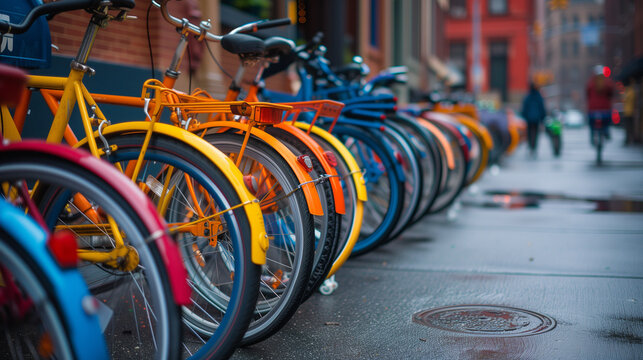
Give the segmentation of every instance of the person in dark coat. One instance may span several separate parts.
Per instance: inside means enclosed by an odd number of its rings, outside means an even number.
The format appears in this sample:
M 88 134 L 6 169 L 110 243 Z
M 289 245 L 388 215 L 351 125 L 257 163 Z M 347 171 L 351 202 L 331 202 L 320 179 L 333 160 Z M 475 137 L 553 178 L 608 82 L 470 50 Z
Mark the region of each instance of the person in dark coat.
M 540 127 L 546 115 L 544 101 L 539 91 L 534 83 L 531 83 L 529 92 L 523 101 L 521 115 L 527 121 L 527 132 L 528 144 L 531 154 L 535 154 L 537 149 L 538 137 Z

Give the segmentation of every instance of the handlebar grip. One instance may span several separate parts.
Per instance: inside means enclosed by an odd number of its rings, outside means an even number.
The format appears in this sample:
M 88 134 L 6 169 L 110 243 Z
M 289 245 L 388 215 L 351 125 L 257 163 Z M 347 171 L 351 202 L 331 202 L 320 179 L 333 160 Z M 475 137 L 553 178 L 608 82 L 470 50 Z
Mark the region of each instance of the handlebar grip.
M 0 22 L 0 33 L 5 33 L 20 34 L 26 32 L 38 17 L 44 15 L 54 15 L 61 12 L 82 9 L 88 8 L 97 3 L 101 0 L 66 0 L 64 1 L 60 1 L 42 4 L 34 8 L 28 13 L 20 24 L 16 24 L 4 22 Z
M 259 30 L 262 29 L 274 27 L 291 25 L 292 23 L 290 18 L 282 18 L 280 19 L 270 20 L 263 22 L 259 23 L 256 28 Z

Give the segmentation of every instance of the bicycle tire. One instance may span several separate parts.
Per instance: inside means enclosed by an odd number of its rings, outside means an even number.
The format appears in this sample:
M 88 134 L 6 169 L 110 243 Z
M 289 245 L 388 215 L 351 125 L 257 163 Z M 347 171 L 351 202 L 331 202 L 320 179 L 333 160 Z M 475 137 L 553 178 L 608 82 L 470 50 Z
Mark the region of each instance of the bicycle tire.
M 397 223 L 390 235 L 387 237 L 387 241 L 391 241 L 400 235 L 408 226 L 416 214 L 422 198 L 424 182 L 422 168 L 420 164 L 420 159 L 421 155 L 409 136 L 400 126 L 389 121 L 385 126 L 384 133 L 400 155 L 400 164 L 404 172 L 405 182 L 405 192 L 403 210 Z
M 328 276 L 333 275 L 343 264 L 348 259 L 358 237 L 363 215 L 363 201 L 358 199 L 357 194 L 356 184 L 342 151 L 338 151 L 335 146 L 316 134 L 312 133 L 310 135 L 324 150 L 333 152 L 337 162 L 335 169 L 340 177 L 344 196 L 345 210 L 339 231 L 335 252 L 333 256 L 333 261 L 331 269 Z
M 264 210 L 264 220 L 269 238 L 272 237 L 267 255 L 267 264 L 262 270 L 264 274 L 260 283 L 260 294 L 256 304 L 255 315 L 241 343 L 244 347 L 259 342 L 271 336 L 287 323 L 295 313 L 304 296 L 313 265 L 315 241 L 313 220 L 302 192 L 298 190 L 299 182 L 287 162 L 271 147 L 254 137 L 250 137 L 245 147 L 239 168 L 244 175 L 249 176 L 261 171 L 266 173 L 265 177 L 275 182 L 264 195 L 261 189 L 257 189 L 262 206 L 270 205 L 269 209 Z M 238 154 L 245 135 L 226 132 L 205 135 L 204 139 L 226 154 Z M 293 254 L 294 261 L 283 269 L 275 267 L 282 262 L 283 254 L 278 252 L 285 246 L 295 246 Z M 294 229 L 294 236 L 284 236 L 281 231 L 290 231 Z M 280 188 L 286 196 L 279 196 L 272 193 Z M 280 200 L 272 205 L 274 197 Z M 264 180 L 257 176 L 260 185 Z M 269 199 L 266 205 L 264 199 Z
M 469 185 L 475 181 L 481 171 L 481 167 L 485 166 L 488 160 L 488 154 L 489 150 L 484 146 L 484 143 L 480 136 L 467 125 L 463 124 L 468 130 L 469 134 L 467 134 L 471 144 L 471 147 L 469 151 L 469 163 L 467 167 L 466 180 L 466 184 Z
M 332 187 L 328 181 L 321 181 L 316 184 L 317 191 L 320 197 L 324 212 L 324 216 L 314 216 L 315 231 L 321 233 L 316 237 L 315 256 L 312 271 L 303 297 L 303 301 L 309 298 L 319 287 L 325 279 L 333 264 L 335 251 L 338 241 L 339 233 L 341 226 L 341 215 L 336 212 L 335 204 Z M 264 130 L 278 139 L 292 151 L 296 155 L 306 155 L 311 158 L 313 165 L 313 170 L 310 174 L 313 179 L 317 178 L 321 175 L 328 175 L 321 163 L 321 161 L 310 148 L 296 137 L 288 132 L 282 129 L 274 127 L 269 127 Z
M 184 334 L 191 337 L 198 346 L 195 350 L 186 344 L 184 356 L 196 358 L 225 358 L 231 355 L 241 340 L 250 322 L 258 292 L 259 266 L 251 262 L 251 245 L 249 220 L 242 207 L 223 213 L 220 218 L 227 237 L 218 234 L 216 247 L 210 245 L 209 239 L 198 236 L 190 237 L 190 232 L 184 232 L 176 238 L 193 287 L 192 305 L 183 308 L 184 320 Z M 239 198 L 223 172 L 214 166 L 207 156 L 188 144 L 159 134 L 151 138 L 145 157 L 146 165 L 138 175 L 137 183 L 143 183 L 152 189 L 155 184 L 167 182 L 175 185 L 173 199 L 167 207 L 166 220 L 170 223 L 181 223 L 197 219 L 197 214 L 189 214 L 197 205 L 186 192 L 185 174 L 190 178 L 193 189 L 200 189 L 199 202 L 205 198 L 214 200 L 206 209 L 211 213 L 240 204 Z M 125 168 L 125 162 L 138 159 L 145 136 L 143 132 L 107 136 L 107 141 L 116 148 L 107 159 L 113 163 L 123 163 L 120 167 Z M 207 341 L 201 337 L 204 317 L 214 326 L 208 326 Z M 158 178 L 167 175 L 158 169 L 164 169 L 166 164 L 173 167 L 174 171 L 169 179 Z M 159 202 L 159 195 L 152 190 L 147 193 L 154 203 Z M 194 263 L 202 260 L 209 266 L 198 269 Z M 218 267 L 222 263 L 229 268 Z
M 22 248 L 17 241 L 0 228 L 0 255 L 2 259 L 0 263 L 0 278 L 1 282 L 0 291 L 9 287 L 9 280 L 26 300 L 38 303 L 38 306 L 30 306 L 30 310 L 22 317 L 18 319 L 11 319 L 8 314 L 11 309 L 4 309 L 0 305 L 0 326 L 3 336 L 1 340 L 4 344 L 0 358 L 19 359 L 24 356 L 23 350 L 35 358 L 39 357 L 36 350 L 39 343 L 44 336 L 48 336 L 51 344 L 51 354 L 61 358 L 67 358 L 76 357 L 61 308 L 61 304 L 53 290 L 54 286 L 48 281 L 47 272 L 43 271 L 28 253 L 28 249 Z M 1 305 L 12 306 L 9 302 Z
M 22 211 L 2 201 L 0 208 L 4 223 L 0 227 L 0 289 L 0 326 L 3 336 L 0 341 L 5 343 L 0 358 L 22 359 L 27 354 L 36 359 L 47 355 L 55 358 L 98 359 L 107 359 L 107 351 L 97 316 L 86 313 L 80 305 L 88 296 L 88 291 L 77 269 L 61 269 L 51 256 L 46 246 L 47 238 L 45 231 Z M 21 350 L 29 351 L 21 355 Z
M 0 161 L 0 182 L 23 180 L 33 182 L 38 181 L 38 188 L 32 195 L 44 217 L 48 227 L 53 230 L 59 220 L 59 215 L 68 213 L 67 208 L 71 194 L 80 193 L 95 204 L 99 205 L 102 211 L 114 218 L 129 244 L 135 248 L 139 261 L 143 266 L 137 265 L 134 271 L 123 271 L 119 273 L 110 268 L 88 265 L 80 266 L 79 270 L 88 282 L 88 286 L 93 295 L 113 312 L 109 317 L 107 341 L 111 358 L 120 358 L 124 355 L 122 351 L 122 334 L 136 334 L 138 338 L 133 341 L 139 348 L 132 347 L 126 357 L 130 357 L 133 352 L 141 356 L 148 356 L 153 353 L 156 358 L 178 357 L 180 351 L 179 344 L 181 337 L 178 310 L 168 285 L 168 275 L 155 242 L 145 242 L 151 234 L 138 217 L 135 207 L 142 204 L 131 204 L 98 175 L 65 160 L 36 152 L 23 151 L 18 153 L 3 152 Z M 111 286 L 120 288 L 124 297 L 118 300 L 106 292 Z M 135 319 L 133 328 L 122 321 L 110 321 L 114 319 L 131 318 L 132 314 Z M 141 337 L 141 329 L 138 325 L 139 321 L 147 325 L 147 336 Z M 96 277 L 104 275 L 105 284 L 97 284 Z M 90 238 L 79 236 L 77 241 L 81 244 Z M 142 296 L 143 302 L 137 302 L 136 296 Z M 133 284 L 126 284 L 128 279 L 132 279 Z M 148 316 L 153 312 L 154 321 Z M 108 233 L 103 238 L 111 239 Z M 136 293 L 130 291 L 133 287 Z
M 451 205 L 457 198 L 466 185 L 466 170 L 467 166 L 464 153 L 454 134 L 452 134 L 450 129 L 439 122 L 433 122 L 449 140 L 450 147 L 453 153 L 454 161 L 454 169 L 449 169 L 446 173 L 446 181 L 441 182 L 441 187 L 439 193 L 429 211 L 429 214 L 439 213 Z
M 387 238 L 394 227 L 400 215 L 403 203 L 402 198 L 403 184 L 395 167 L 392 152 L 388 151 L 386 145 L 363 129 L 347 125 L 336 125 L 333 130 L 333 134 L 341 140 L 354 155 L 360 167 L 364 169 L 367 165 L 366 161 L 370 161 L 369 166 L 378 174 L 370 174 L 368 169 L 363 174 L 367 185 L 369 199 L 364 205 L 364 220 L 362 224 L 360 237 L 354 247 L 351 256 L 357 256 L 362 255 L 376 248 Z M 367 159 L 367 152 L 373 153 L 382 163 L 373 162 Z
M 427 214 L 438 195 L 442 179 L 443 166 L 438 147 L 430 132 L 419 124 L 415 118 L 409 117 L 404 114 L 397 114 L 393 119 L 397 124 L 403 127 L 403 129 L 411 135 L 414 146 L 423 154 L 421 163 L 424 181 L 422 198 L 417 211 L 410 224 L 415 224 Z

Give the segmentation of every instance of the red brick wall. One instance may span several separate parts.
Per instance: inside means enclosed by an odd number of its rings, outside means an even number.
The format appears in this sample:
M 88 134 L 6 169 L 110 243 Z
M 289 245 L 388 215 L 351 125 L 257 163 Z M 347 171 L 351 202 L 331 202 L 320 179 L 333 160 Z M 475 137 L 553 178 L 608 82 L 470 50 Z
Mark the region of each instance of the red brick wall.
M 98 60 L 130 66 L 150 68 L 151 66 L 146 31 L 146 15 L 150 0 L 136 0 L 136 7 L 128 13 L 138 18 L 121 22 L 113 21 L 105 28 L 100 30 L 96 38 L 90 59 Z M 49 22 L 53 44 L 59 47 L 61 51 L 54 51 L 53 55 L 75 56 L 80 44 L 91 15 L 84 10 L 59 14 Z M 172 26 L 163 19 L 158 9 L 153 7 L 150 12 L 149 26 L 155 69 L 164 71 L 170 63 L 180 36 Z M 220 50 L 219 61 L 229 74 L 234 75 L 239 64 L 238 57 Z M 174 1 L 169 3 L 171 13 L 178 18 L 187 17 L 187 1 L 178 2 Z M 289 88 L 285 76 L 277 76 L 269 81 L 270 86 L 283 91 Z M 182 65 L 182 72 L 187 75 L 188 59 L 185 55 Z M 214 50 L 220 46 L 216 43 L 210 43 L 210 48 Z M 210 57 L 206 49 L 203 49 L 203 57 Z M 222 82 L 229 83 L 229 79 L 225 76 Z

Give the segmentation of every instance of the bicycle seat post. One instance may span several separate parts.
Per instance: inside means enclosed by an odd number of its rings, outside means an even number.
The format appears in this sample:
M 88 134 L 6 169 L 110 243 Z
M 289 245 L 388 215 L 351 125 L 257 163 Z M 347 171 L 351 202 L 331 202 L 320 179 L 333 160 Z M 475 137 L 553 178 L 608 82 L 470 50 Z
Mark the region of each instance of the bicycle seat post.
M 72 60 L 71 65 L 72 69 L 78 70 L 84 72 L 88 72 L 92 75 L 96 72 L 86 65 L 95 39 L 99 29 L 99 27 L 105 27 L 107 20 L 105 17 L 100 18 L 97 14 L 94 14 L 91 19 L 88 25 L 84 36 L 76 57 Z

